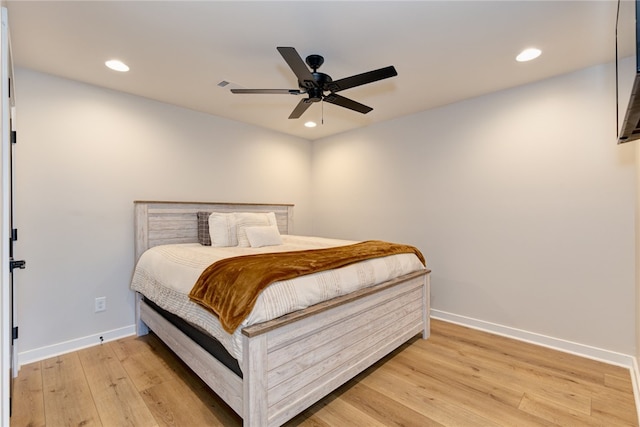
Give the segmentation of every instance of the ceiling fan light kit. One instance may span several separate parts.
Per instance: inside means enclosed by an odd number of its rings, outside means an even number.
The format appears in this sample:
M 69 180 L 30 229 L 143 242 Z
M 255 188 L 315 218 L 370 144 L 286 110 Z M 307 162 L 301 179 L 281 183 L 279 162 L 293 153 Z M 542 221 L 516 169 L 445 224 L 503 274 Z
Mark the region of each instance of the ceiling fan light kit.
M 372 108 L 353 100 L 337 94 L 336 92 L 388 78 L 397 76 L 397 72 L 393 66 L 383 68 L 333 81 L 329 75 L 316 71 L 324 63 L 324 59 L 321 55 L 313 54 L 306 57 L 306 64 L 293 47 L 276 47 L 280 53 L 298 79 L 299 89 L 230 89 L 233 94 L 286 94 L 293 95 L 308 94 L 307 98 L 301 99 L 290 115 L 288 119 L 298 119 L 313 103 L 323 101 L 365 114 L 373 110 Z

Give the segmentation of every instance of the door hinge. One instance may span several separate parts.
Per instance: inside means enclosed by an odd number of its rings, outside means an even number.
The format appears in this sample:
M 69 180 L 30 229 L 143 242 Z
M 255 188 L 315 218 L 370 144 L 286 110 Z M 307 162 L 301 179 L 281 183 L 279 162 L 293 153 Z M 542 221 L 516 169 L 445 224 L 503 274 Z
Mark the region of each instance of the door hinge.
M 18 230 L 14 228 L 13 230 L 12 228 L 11 240 L 15 242 L 16 241 L 18 240 Z
M 13 130 L 11 132 L 11 142 L 12 144 L 16 144 L 17 142 L 17 131 Z
M 14 340 L 18 339 L 18 326 L 14 326 L 12 330 L 12 339 Z
M 21 269 L 25 269 L 26 267 L 26 262 L 23 260 L 10 260 L 10 272 L 11 272 L 16 268 Z

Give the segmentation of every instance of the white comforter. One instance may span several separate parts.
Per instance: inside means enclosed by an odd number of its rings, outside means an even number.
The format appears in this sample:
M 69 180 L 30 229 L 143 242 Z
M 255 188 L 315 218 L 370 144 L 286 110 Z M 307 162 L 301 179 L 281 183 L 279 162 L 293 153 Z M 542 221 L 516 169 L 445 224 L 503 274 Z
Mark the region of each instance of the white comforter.
M 222 328 L 217 317 L 189 299 L 188 294 L 203 270 L 217 260 L 230 257 L 269 252 L 280 252 L 348 245 L 357 242 L 313 237 L 283 235 L 283 245 L 255 248 L 231 247 L 220 248 L 200 245 L 196 243 L 156 246 L 146 251 L 139 260 L 132 279 L 131 288 L 141 293 L 161 307 L 202 328 L 221 342 L 230 354 L 234 356 L 242 367 L 241 329 L 246 326 L 276 318 L 284 314 L 366 287 L 425 268 L 414 254 L 402 254 L 368 260 L 337 269 L 317 273 L 271 284 L 261 293 L 252 312 L 233 334 L 229 334 Z

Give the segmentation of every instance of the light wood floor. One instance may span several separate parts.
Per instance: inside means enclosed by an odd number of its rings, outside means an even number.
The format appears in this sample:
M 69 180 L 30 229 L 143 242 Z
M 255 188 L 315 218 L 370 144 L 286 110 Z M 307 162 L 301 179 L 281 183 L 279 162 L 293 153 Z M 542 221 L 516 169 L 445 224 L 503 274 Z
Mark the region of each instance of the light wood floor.
M 426 341 L 417 337 L 291 421 L 288 426 L 631 426 L 638 425 L 629 370 L 438 321 L 432 321 L 432 338 Z M 22 367 L 16 382 L 12 426 L 238 426 L 242 421 L 174 356 L 153 334 L 144 337 L 123 339 Z

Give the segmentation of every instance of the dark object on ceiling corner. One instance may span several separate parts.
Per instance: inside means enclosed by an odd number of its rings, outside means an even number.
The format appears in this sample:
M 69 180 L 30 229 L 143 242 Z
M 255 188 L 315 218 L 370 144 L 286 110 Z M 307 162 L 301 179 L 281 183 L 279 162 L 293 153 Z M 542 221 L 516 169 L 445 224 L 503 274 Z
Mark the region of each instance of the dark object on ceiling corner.
M 323 57 L 315 54 L 307 56 L 306 63 L 312 70 L 307 67 L 294 47 L 276 47 L 298 79 L 299 89 L 230 89 L 233 94 L 286 94 L 293 95 L 308 94 L 307 98 L 301 99 L 290 115 L 288 119 L 297 119 L 315 102 L 324 101 L 365 114 L 373 110 L 373 108 L 337 94 L 336 92 L 396 76 L 397 72 L 393 66 L 386 67 L 333 81 L 329 75 L 316 71 L 325 62 Z

